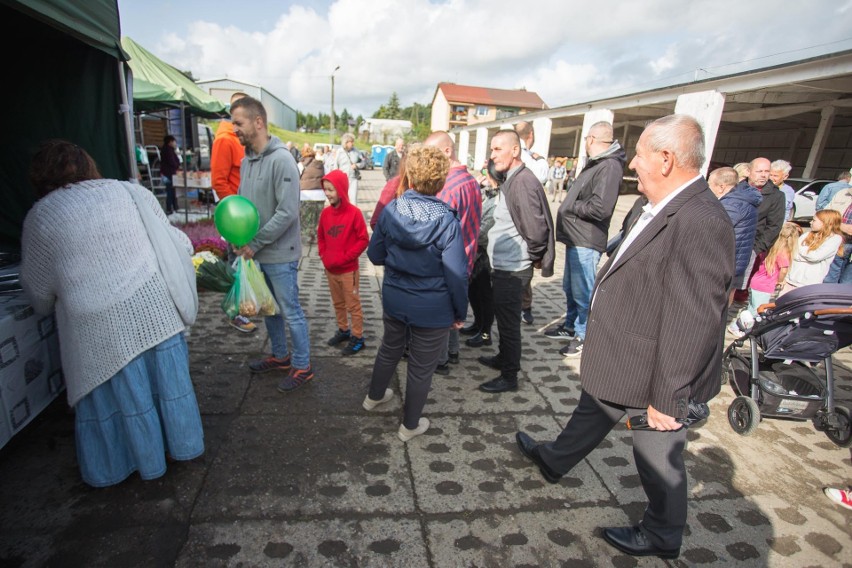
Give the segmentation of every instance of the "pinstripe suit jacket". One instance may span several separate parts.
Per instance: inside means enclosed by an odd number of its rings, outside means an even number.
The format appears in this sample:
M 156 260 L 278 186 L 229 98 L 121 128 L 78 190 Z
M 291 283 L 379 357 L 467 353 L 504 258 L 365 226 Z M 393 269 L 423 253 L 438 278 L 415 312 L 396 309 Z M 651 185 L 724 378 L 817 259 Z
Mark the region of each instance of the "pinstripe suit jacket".
M 629 407 L 642 408 L 652 405 L 656 410 L 677 418 L 686 417 L 689 399 L 704 403 L 719 393 L 724 322 L 727 310 L 727 294 L 734 272 L 734 234 L 729 217 L 704 180 L 700 178 L 688 186 L 661 210 L 616 262 L 614 253 L 597 276 L 581 362 L 581 379 L 584 390 L 597 398 Z

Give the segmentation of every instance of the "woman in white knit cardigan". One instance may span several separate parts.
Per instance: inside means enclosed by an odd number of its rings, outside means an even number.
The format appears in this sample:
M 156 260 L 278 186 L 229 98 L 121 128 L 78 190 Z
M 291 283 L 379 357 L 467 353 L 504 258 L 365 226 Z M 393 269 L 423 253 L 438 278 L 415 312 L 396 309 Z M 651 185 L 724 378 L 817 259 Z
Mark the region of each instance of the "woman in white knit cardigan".
M 84 482 L 97 488 L 117 484 L 137 470 L 143 479 L 158 478 L 166 472 L 166 454 L 177 460 L 189 460 L 204 453 L 203 432 L 197 402 L 189 374 L 188 352 L 183 333 L 184 325 L 170 295 L 134 200 L 119 181 L 102 179 L 92 158 L 82 149 L 68 141 L 54 140 L 43 143 L 34 157 L 30 173 L 31 182 L 40 198 L 26 216 L 23 229 L 21 280 L 26 295 L 38 313 L 56 312 L 62 363 L 69 405 L 74 407 L 78 462 Z M 160 219 L 173 230 L 155 197 L 145 188 L 134 186 Z M 187 255 L 192 253 L 191 243 L 185 236 Z

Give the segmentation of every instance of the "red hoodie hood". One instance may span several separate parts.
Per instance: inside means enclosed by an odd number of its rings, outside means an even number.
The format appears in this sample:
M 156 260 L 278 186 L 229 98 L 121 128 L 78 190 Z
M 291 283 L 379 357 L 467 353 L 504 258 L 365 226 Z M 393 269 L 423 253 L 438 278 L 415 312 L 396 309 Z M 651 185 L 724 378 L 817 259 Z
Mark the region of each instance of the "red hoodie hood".
M 348 194 L 349 182 L 347 174 L 341 170 L 334 170 L 322 177 L 322 181 L 328 181 L 335 187 L 340 201 L 340 206 L 332 209 L 339 211 L 347 210 L 350 205 Z

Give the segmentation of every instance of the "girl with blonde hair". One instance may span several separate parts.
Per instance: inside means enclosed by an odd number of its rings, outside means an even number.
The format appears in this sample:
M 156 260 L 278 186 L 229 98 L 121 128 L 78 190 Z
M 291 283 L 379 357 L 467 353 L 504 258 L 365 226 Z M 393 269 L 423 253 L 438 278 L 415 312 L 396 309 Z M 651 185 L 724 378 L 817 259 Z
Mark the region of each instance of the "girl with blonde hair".
M 752 316 L 756 316 L 758 307 L 764 304 L 770 303 L 773 294 L 779 292 L 783 285 L 791 263 L 797 252 L 799 238 L 802 233 L 802 228 L 797 224 L 787 221 L 783 226 L 778 238 L 767 253 L 765 258 L 749 282 L 748 290 L 749 298 L 748 305 L 745 311 L 749 312 Z M 737 337 L 741 337 L 743 334 L 738 323 L 742 319 L 738 317 L 728 326 L 728 331 Z
M 827 209 L 817 212 L 811 222 L 811 231 L 799 238 L 797 251 L 794 255 L 781 295 L 795 288 L 808 285 L 822 283 L 835 256 L 843 243 L 843 236 L 840 230 L 841 216 L 837 211 Z

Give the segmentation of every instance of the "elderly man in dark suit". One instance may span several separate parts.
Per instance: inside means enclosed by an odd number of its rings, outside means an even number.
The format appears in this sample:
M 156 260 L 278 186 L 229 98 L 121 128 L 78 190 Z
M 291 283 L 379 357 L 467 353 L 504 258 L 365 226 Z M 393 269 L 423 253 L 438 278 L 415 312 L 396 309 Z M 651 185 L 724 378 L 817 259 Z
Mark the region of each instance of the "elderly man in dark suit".
M 684 425 L 690 402 L 707 402 L 719 392 L 723 334 L 728 291 L 734 272 L 734 237 L 730 219 L 698 171 L 704 161 L 703 131 L 696 120 L 686 115 L 669 115 L 650 124 L 639 139 L 630 167 L 638 174 L 640 189 L 650 201 L 612 256 L 597 275 L 581 364 L 582 395 L 572 417 L 554 442 L 538 444 L 522 431 L 515 436 L 522 452 L 537 465 L 547 481 L 555 483 L 594 450 L 626 413 L 633 420 L 645 413 L 649 429 L 632 431 L 635 463 L 649 503 L 638 526 L 604 528 L 604 539 L 621 551 L 636 556 L 678 557 L 687 515 L 687 479 L 682 455 L 687 437 Z

